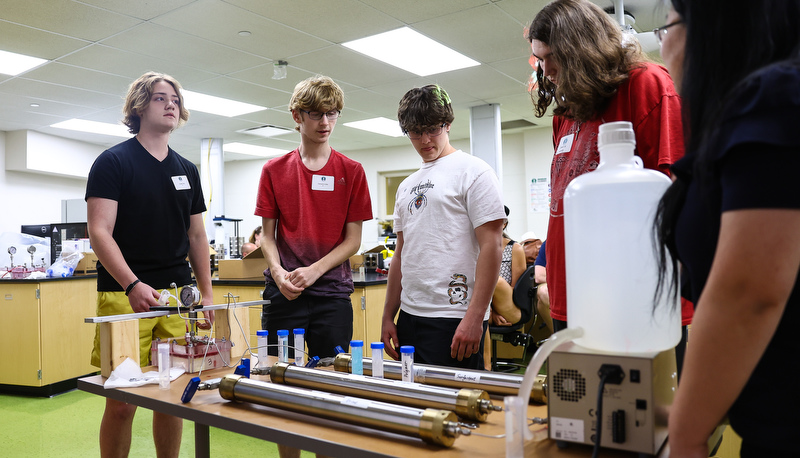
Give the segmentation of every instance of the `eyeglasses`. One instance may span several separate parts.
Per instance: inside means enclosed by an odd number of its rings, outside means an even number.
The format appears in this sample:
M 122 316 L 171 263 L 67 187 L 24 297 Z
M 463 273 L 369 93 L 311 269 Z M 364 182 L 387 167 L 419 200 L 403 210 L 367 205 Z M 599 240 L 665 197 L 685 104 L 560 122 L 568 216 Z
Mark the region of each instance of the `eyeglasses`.
M 325 113 L 315 111 L 299 110 L 302 112 L 306 113 L 311 120 L 321 120 L 324 113 L 328 120 L 336 120 L 341 114 L 341 110 L 332 110 Z
M 428 128 L 421 132 L 419 131 L 406 131 L 405 133 L 409 139 L 417 140 L 422 138 L 423 134 L 427 134 L 429 138 L 437 137 L 443 133 L 443 129 L 448 123 L 444 123 L 439 126 L 433 127 Z
M 676 21 L 658 28 L 655 28 L 653 31 L 659 45 L 662 45 L 664 35 L 668 33 L 667 29 L 676 25 L 683 23 L 683 20 L 676 20 Z

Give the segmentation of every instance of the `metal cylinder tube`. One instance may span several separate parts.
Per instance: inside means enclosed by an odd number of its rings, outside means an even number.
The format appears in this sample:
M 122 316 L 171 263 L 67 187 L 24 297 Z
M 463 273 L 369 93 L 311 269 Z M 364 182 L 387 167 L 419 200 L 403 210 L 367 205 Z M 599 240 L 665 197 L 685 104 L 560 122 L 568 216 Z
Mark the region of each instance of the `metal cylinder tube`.
M 275 363 L 270 370 L 270 380 L 275 383 L 297 386 L 392 403 L 422 408 L 430 408 L 454 411 L 459 417 L 484 422 L 491 411 L 497 411 L 503 408 L 493 405 L 486 391 L 464 388 L 459 389 L 407 383 L 401 383 L 391 380 L 354 375 L 347 373 L 317 370 L 281 363 Z
M 418 437 L 428 443 L 449 447 L 453 445 L 455 438 L 462 434 L 468 435 L 470 431 L 460 428 L 456 415 L 450 411 L 434 409 L 422 409 L 351 397 L 254 380 L 236 375 L 226 375 L 220 383 L 219 390 L 221 397 L 230 401 L 248 402 L 297 412 L 401 434 Z
M 490 394 L 509 396 L 518 396 L 523 377 L 516 374 L 503 374 L 499 373 L 419 364 L 414 364 L 415 382 L 452 388 L 462 388 L 467 387 L 485 391 Z M 547 404 L 547 383 L 546 375 L 538 375 L 531 393 L 530 401 Z M 394 361 L 383 361 L 384 378 L 396 380 L 401 380 L 401 363 Z M 341 372 L 351 372 L 350 354 L 341 353 L 335 356 L 334 365 L 335 370 Z M 363 369 L 364 375 L 372 375 L 372 358 L 363 358 Z

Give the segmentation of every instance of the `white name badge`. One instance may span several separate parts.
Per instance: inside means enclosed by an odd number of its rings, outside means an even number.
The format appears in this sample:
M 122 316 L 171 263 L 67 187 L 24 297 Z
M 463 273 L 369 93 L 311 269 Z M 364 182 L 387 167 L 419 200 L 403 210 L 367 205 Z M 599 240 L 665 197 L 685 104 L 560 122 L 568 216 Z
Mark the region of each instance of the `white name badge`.
M 176 190 L 186 190 L 191 189 L 190 183 L 185 175 L 175 176 L 171 177 Z
M 312 190 L 327 191 L 334 191 L 334 176 L 312 175 Z
M 574 134 L 570 134 L 565 136 L 560 139 L 558 147 L 555 154 L 560 154 L 565 153 L 571 151 L 572 146 L 574 138 Z

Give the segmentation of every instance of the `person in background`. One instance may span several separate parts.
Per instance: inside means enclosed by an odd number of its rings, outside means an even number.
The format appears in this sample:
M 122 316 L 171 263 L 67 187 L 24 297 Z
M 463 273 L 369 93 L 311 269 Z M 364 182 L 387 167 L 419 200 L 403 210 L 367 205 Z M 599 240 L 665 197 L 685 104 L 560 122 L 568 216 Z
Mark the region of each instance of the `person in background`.
M 254 229 L 249 238 L 249 243 L 250 243 L 254 244 L 257 248 L 261 246 L 262 231 L 262 226 L 260 225 Z
M 546 324 L 551 334 L 553 331 L 553 325 L 550 313 L 550 303 L 547 283 L 546 264 L 546 239 L 542 244 L 534 264 L 535 268 L 534 273 L 534 280 L 537 285 L 537 312 L 542 318 Z
M 498 179 L 490 167 L 483 161 L 453 147 L 449 141 L 449 128 L 454 119 L 451 101 L 447 93 L 436 84 L 409 90 L 400 101 L 398 116 L 400 125 L 423 160 L 423 166 L 407 178 L 398 187 L 394 212 L 394 228 L 397 235 L 397 243 L 389 275 L 382 324 L 382 338 L 388 356 L 398 360 L 399 346 L 415 346 L 414 362 L 472 369 L 483 369 L 483 337 L 486 332 L 490 300 L 500 272 L 502 230 L 505 218 Z
M 502 243 L 503 248 L 501 261 L 500 272 L 492 297 L 490 312 L 490 324 L 501 326 L 510 326 L 518 322 L 522 316 L 520 309 L 513 301 L 513 288 L 526 269 L 525 258 L 525 253 L 521 245 L 510 238 L 505 231 L 508 221 L 503 224 Z M 491 361 L 491 342 L 488 329 L 484 338 L 484 366 L 486 370 L 492 370 Z M 504 206 L 506 217 L 510 215 L 510 208 Z
M 329 77 L 318 75 L 297 83 L 288 107 L 301 137 L 300 147 L 286 155 L 270 160 L 263 166 L 258 191 L 255 214 L 262 217 L 261 249 L 267 262 L 266 283 L 263 298 L 272 302 L 263 306 L 262 328 L 269 331 L 269 354 L 277 355 L 277 330 L 303 328 L 309 355 L 323 357 L 335 356 L 335 346 L 348 348 L 353 332 L 353 314 L 350 296 L 354 289 L 349 259 L 360 247 L 363 221 L 372 219 L 372 208 L 365 174 L 362 165 L 331 148 L 329 140 L 344 105 L 344 96 L 340 87 Z M 299 450 L 279 445 L 280 456 L 299 456 Z M 293 335 L 289 334 L 290 358 L 294 357 Z
M 189 113 L 184 106 L 179 83 L 168 75 L 150 72 L 143 75 L 129 86 L 123 109 L 124 123 L 135 136 L 103 152 L 94 162 L 88 176 L 86 192 L 88 231 L 92 247 L 97 256 L 97 315 L 102 316 L 149 311 L 151 306 L 158 306 L 159 289 L 168 289 L 173 282 L 178 285 L 191 285 L 193 271 L 202 297 L 202 305 L 212 305 L 212 295 L 208 242 L 201 214 L 206 210 L 198 171 L 195 165 L 178 154 L 168 146 L 170 133 L 188 121 Z M 137 406 L 107 398 L 100 430 L 100 456 L 127 456 L 131 447 L 132 423 Z M 138 320 L 140 340 L 140 365 L 150 365 L 150 348 L 153 338 L 184 337 L 186 324 L 179 315 Z M 182 431 L 182 419 L 153 411 L 153 435 L 158 456 L 179 456 Z M 97 329 L 91 361 L 94 366 L 101 367 L 99 329 Z M 213 321 L 213 311 L 206 316 Z
M 800 427 L 800 403 L 794 375 L 800 344 L 796 334 L 800 321 L 800 189 L 795 171 L 800 167 L 800 141 L 795 128 L 800 115 L 800 1 L 796 0 L 715 0 L 697 1 L 673 0 L 664 25 L 655 31 L 662 43 L 661 54 L 676 83 L 685 104 L 684 119 L 687 155 L 672 167 L 675 180 L 660 201 L 656 226 L 661 244 L 661 278 L 667 279 L 667 266 L 672 265 L 671 288 L 660 294 L 678 294 L 678 262 L 681 268 L 682 289 L 697 306 L 677 392 L 669 414 L 669 440 L 671 455 L 690 458 L 708 456 L 707 438 L 726 415 L 742 441 L 740 454 L 743 458 L 800 456 L 800 444 L 794 436 Z
M 242 256 L 243 258 L 247 256 L 250 253 L 256 250 L 258 247 L 255 243 L 247 242 L 245 242 L 242 246 L 241 251 L 242 249 Z
M 521 236 L 519 242 L 522 246 L 524 250 L 526 263 L 527 267 L 533 266 L 538 255 L 543 243 L 541 239 L 539 239 L 533 231 L 528 231 Z
M 588 0 L 556 0 L 546 5 L 536 16 L 528 29 L 527 38 L 537 62 L 537 87 L 531 93 L 536 116 L 543 117 L 553 104 L 553 137 L 555 152 L 551 167 L 551 199 L 547 251 L 547 275 L 550 309 L 555 331 L 567 328 L 568 305 L 564 248 L 564 220 L 563 197 L 567 185 L 576 177 L 596 169 L 599 163 L 597 137 L 599 124 L 617 121 L 632 121 L 636 137 L 636 153 L 642 160 L 644 167 L 668 174 L 670 165 L 682 156 L 684 151 L 682 132 L 680 99 L 665 68 L 650 62 L 635 40 L 627 40 L 610 15 Z

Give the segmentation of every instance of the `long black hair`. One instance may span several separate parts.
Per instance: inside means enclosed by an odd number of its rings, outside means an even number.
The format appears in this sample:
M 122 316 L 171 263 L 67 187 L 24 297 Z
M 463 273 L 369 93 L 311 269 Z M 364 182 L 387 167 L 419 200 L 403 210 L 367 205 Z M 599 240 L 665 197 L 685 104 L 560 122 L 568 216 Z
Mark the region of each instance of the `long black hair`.
M 659 270 L 659 289 L 655 295 L 663 293 L 662 286 L 670 264 L 673 268 L 670 291 L 677 295 L 677 267 L 674 231 L 691 180 L 708 180 L 714 173 L 710 159 L 715 152 L 708 145 L 708 140 L 718 127 L 720 116 L 733 93 L 747 81 L 750 76 L 775 63 L 797 57 L 800 44 L 800 0 L 668 0 L 682 19 L 686 37 L 681 88 L 684 134 L 687 155 L 694 155 L 693 169 L 689 175 L 675 174 L 676 179 L 659 202 L 655 223 L 655 230 L 658 238 Z

